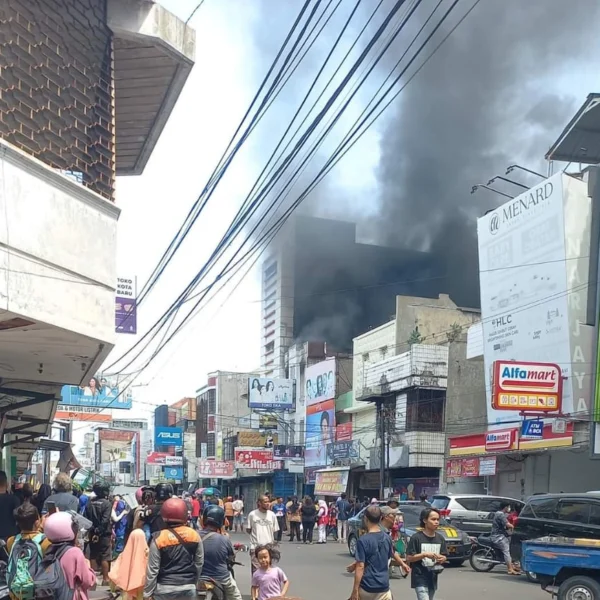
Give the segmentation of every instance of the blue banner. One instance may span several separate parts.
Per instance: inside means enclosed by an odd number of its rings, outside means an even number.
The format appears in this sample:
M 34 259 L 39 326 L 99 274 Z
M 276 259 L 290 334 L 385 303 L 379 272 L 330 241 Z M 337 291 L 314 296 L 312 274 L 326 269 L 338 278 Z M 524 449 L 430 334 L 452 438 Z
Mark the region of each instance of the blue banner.
M 543 439 L 543 421 L 539 419 L 534 420 L 524 420 L 522 424 L 521 433 L 521 438 L 538 439 Z
M 103 378 L 92 377 L 87 386 L 83 387 L 66 385 L 62 387 L 60 404 L 69 406 L 120 409 L 128 410 L 132 408 L 132 397 L 129 390 L 125 390 L 120 393 L 118 387 L 112 385 Z
M 180 482 L 183 480 L 183 466 L 164 466 L 163 470 L 166 480 Z
M 154 446 L 155 450 L 160 447 L 167 447 L 169 446 L 182 447 L 183 443 L 183 431 L 181 428 L 171 427 L 155 427 L 154 434 Z

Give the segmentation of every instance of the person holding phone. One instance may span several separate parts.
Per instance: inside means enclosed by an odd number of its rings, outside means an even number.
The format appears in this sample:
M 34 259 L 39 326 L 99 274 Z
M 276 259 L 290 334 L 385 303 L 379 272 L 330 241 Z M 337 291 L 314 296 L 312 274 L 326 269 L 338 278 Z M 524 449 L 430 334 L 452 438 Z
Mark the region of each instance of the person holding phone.
M 72 492 L 72 481 L 67 473 L 59 473 L 54 480 L 53 487 L 54 492 L 47 498 L 42 509 L 42 515 L 49 513 L 48 507 L 48 503 L 52 503 L 61 512 L 71 511 L 78 512 L 79 506 L 79 500 Z

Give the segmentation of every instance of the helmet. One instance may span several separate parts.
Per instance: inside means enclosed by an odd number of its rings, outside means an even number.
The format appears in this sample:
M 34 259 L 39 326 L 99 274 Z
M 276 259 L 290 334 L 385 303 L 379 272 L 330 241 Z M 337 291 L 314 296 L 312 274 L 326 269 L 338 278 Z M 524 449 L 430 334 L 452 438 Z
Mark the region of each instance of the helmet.
M 168 483 L 158 483 L 155 488 L 155 492 L 156 500 L 160 502 L 160 501 L 164 501 L 170 498 L 174 495 L 174 491 L 172 485 Z
M 107 483 L 103 482 L 96 482 L 93 486 L 93 491 L 96 496 L 100 498 L 105 498 L 109 495 L 110 491 L 110 487 Z
M 135 491 L 135 497 L 138 504 L 141 504 L 142 502 L 144 490 L 144 488 L 142 487 Z
M 66 512 L 57 512 L 49 515 L 46 519 L 43 527 L 44 533 L 51 543 L 59 543 L 74 540 L 78 529 L 76 523 L 70 513 Z
M 208 505 L 204 510 L 202 516 L 202 521 L 203 525 L 212 524 L 219 528 L 223 527 L 225 519 L 225 513 L 223 508 L 217 505 Z
M 187 506 L 183 500 L 179 498 L 168 498 L 162 505 L 160 513 L 165 523 L 186 523 L 188 519 L 188 510 Z

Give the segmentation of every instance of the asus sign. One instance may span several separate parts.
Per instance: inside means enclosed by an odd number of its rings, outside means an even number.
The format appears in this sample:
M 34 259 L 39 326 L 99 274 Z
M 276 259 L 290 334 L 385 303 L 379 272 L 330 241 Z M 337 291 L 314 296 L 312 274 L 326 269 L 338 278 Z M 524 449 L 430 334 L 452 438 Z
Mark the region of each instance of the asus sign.
M 178 447 L 182 447 L 183 443 L 183 431 L 181 428 L 163 427 L 155 427 L 154 446 L 155 450 L 160 447 L 167 447 L 171 446 Z

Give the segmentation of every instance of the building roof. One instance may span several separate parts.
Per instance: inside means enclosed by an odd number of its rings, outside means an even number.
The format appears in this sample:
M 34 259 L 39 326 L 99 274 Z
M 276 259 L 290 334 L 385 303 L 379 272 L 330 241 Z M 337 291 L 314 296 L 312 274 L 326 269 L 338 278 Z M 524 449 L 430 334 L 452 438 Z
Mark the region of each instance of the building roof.
M 588 164 L 600 164 L 600 94 L 594 93 L 588 95 L 585 102 L 568 124 L 546 154 L 546 159 L 551 160 Z

